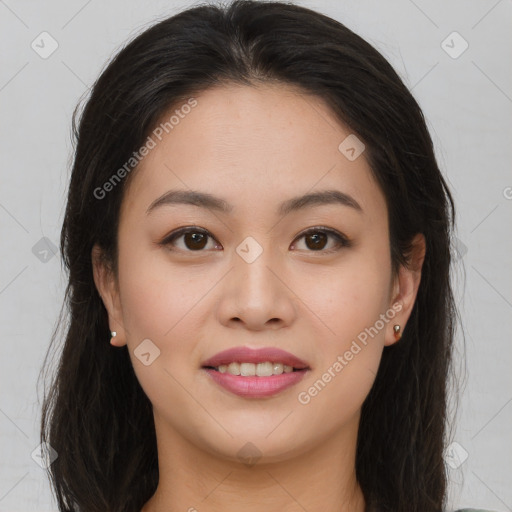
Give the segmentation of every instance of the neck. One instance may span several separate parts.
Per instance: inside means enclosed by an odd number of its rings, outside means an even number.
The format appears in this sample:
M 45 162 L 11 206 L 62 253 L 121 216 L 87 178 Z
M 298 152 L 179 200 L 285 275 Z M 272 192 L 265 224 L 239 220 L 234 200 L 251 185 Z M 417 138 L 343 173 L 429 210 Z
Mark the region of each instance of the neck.
M 321 444 L 308 449 L 303 449 L 292 457 L 274 457 L 272 461 L 262 457 L 254 463 L 243 463 L 209 451 L 208 447 L 200 448 L 173 430 L 154 411 L 159 457 L 159 481 L 157 490 L 151 499 L 146 503 L 141 512 L 172 512 L 176 511 L 203 512 L 259 512 L 263 509 L 269 512 L 300 512 L 316 510 L 327 512 L 365 512 L 365 500 L 355 476 L 355 450 L 357 437 L 358 417 L 339 432 L 333 434 Z

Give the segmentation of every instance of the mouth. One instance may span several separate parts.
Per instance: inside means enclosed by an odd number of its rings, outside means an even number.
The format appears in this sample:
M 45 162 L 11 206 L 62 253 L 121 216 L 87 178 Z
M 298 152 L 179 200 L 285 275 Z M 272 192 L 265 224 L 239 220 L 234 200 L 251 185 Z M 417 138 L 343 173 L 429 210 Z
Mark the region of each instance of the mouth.
M 203 366 L 202 368 L 213 370 L 222 373 L 226 373 L 237 376 L 252 377 L 250 376 L 267 377 L 274 375 L 279 375 L 284 373 L 303 372 L 311 368 L 308 367 L 293 367 L 280 362 L 274 362 L 266 361 L 264 362 L 255 363 L 241 362 L 232 362 L 228 364 L 224 364 L 217 366 Z
M 271 347 L 255 349 L 247 347 L 236 347 L 219 353 L 202 363 L 201 369 L 207 373 L 215 383 L 230 392 L 245 398 L 264 398 L 276 395 L 300 382 L 311 369 L 309 364 L 290 353 L 280 349 Z
M 277 395 L 298 384 L 306 375 L 309 371 L 309 368 L 294 368 L 287 365 L 286 372 L 283 365 L 276 364 L 283 367 L 276 370 L 281 373 L 254 374 L 254 368 L 260 364 L 247 363 L 253 368 L 247 368 L 245 363 L 240 363 L 235 362 L 228 365 L 221 365 L 217 368 L 212 366 L 205 366 L 201 369 L 210 377 L 212 383 L 214 383 L 230 393 L 246 399 L 267 399 Z M 240 366 L 240 370 L 236 369 Z
M 254 348 L 239 346 L 222 351 L 207 360 L 202 362 L 202 368 L 206 368 L 214 370 L 220 373 L 229 373 L 233 375 L 252 376 L 268 376 L 294 372 L 310 369 L 309 364 L 305 361 L 290 353 L 276 347 Z

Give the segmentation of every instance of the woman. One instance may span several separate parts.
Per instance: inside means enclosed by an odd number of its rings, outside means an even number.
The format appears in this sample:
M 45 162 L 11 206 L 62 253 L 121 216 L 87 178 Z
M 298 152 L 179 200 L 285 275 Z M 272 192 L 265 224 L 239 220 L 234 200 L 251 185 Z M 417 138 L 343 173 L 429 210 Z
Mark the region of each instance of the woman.
M 93 88 L 75 131 L 77 142 L 60 248 L 69 273 L 66 301 L 71 315 L 58 372 L 43 407 L 41 438 L 59 454 L 49 471 L 60 511 L 165 511 L 297 510 L 425 512 L 445 510 L 447 479 L 443 458 L 448 377 L 456 314 L 450 286 L 450 238 L 454 215 L 453 200 L 438 167 L 421 109 L 387 61 L 369 44 L 338 22 L 316 12 L 290 4 L 237 1 L 226 7 L 198 6 L 157 23 L 126 46 L 104 70 Z

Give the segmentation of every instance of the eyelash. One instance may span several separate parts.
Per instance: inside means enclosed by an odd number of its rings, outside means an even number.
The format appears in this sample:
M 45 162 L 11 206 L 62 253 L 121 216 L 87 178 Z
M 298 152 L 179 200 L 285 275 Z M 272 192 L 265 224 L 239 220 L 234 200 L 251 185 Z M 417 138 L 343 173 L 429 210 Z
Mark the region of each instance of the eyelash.
M 333 229 L 321 226 L 310 228 L 298 235 L 294 240 L 297 240 L 311 234 L 320 232 L 329 235 L 337 240 L 337 247 L 335 248 L 326 250 L 322 249 L 316 251 L 312 250 L 308 250 L 307 252 L 318 253 L 332 253 L 351 246 L 352 242 L 345 236 Z M 206 230 L 202 228 L 191 226 L 177 229 L 164 238 L 159 244 L 163 246 L 171 246 L 173 242 L 180 237 L 188 233 L 201 233 L 216 241 L 216 239 Z M 191 253 L 201 253 L 206 251 L 203 249 L 194 251 L 186 249 L 187 250 L 169 248 L 172 251 L 179 251 Z

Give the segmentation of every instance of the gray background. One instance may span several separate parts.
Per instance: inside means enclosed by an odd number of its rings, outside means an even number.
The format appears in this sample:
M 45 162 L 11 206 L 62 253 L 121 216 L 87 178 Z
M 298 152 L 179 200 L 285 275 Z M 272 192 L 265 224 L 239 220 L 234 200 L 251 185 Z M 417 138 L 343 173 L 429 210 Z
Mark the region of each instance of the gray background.
M 403 0 L 319 1 L 295 2 L 316 9 L 341 21 L 372 43 L 387 57 L 413 91 L 423 109 L 436 146 L 439 163 L 453 191 L 458 209 L 457 252 L 459 256 L 454 283 L 465 333 L 467 363 L 463 362 L 462 334 L 458 332 L 458 369 L 467 371 L 453 438 L 456 443 L 445 459 L 450 467 L 450 506 L 512 510 L 512 352 L 510 336 L 512 321 L 511 251 L 512 177 L 510 172 L 512 109 L 512 0 L 450 1 Z M 0 0 L 1 63 L 0 67 L 1 155 L 0 223 L 2 228 L 0 291 L 2 338 L 0 416 L 0 511 L 56 511 L 44 470 L 30 457 L 39 442 L 41 388 L 37 388 L 37 378 L 61 304 L 66 280 L 58 253 L 54 255 L 43 237 L 58 247 L 71 155 L 70 128 L 72 110 L 118 47 L 157 19 L 193 4 L 186 1 L 46 1 Z M 40 53 L 52 49 L 49 36 L 38 36 L 46 30 L 58 44 L 57 50 L 45 59 L 31 47 L 32 41 Z

